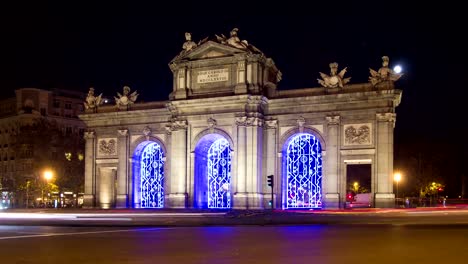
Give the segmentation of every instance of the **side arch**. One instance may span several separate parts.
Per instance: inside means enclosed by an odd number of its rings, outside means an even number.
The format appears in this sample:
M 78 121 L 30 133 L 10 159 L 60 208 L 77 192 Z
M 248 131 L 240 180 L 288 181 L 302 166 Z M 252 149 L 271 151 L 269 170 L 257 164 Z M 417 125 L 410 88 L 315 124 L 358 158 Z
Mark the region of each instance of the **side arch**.
M 221 129 L 217 128 L 213 128 L 211 129 L 206 129 L 200 132 L 196 135 L 192 141 L 191 148 L 191 152 L 195 152 L 197 146 L 200 140 L 205 136 L 211 134 L 218 134 L 223 137 L 227 140 L 232 152 L 235 148 L 234 149 L 234 144 L 231 136 L 225 131 Z
M 287 141 L 291 139 L 294 135 L 302 133 L 306 133 L 311 134 L 318 139 L 321 145 L 322 149 L 322 151 L 326 151 L 326 142 L 322 135 L 322 133 L 318 130 L 314 128 L 310 127 L 303 127 L 301 131 L 298 127 L 296 127 L 288 130 L 283 134 L 280 137 L 279 146 L 278 150 L 283 150 L 283 147 Z
M 165 146 L 158 137 L 148 137 L 142 136 L 132 143 L 131 156 L 131 176 L 129 177 L 132 194 L 131 195 L 132 207 L 137 208 L 160 208 L 164 207 L 164 190 L 167 190 L 167 181 L 165 177 L 167 169 L 166 157 L 167 153 Z M 159 195 L 162 197 L 155 202 L 157 203 L 150 206 L 144 197 L 145 197 L 149 194 L 145 192 L 151 192 L 151 188 L 158 192 L 154 195 Z M 152 148 L 153 153 L 148 153 L 147 147 Z M 142 170 L 146 171 L 142 178 Z M 148 184 L 153 184 L 152 186 L 148 186 Z

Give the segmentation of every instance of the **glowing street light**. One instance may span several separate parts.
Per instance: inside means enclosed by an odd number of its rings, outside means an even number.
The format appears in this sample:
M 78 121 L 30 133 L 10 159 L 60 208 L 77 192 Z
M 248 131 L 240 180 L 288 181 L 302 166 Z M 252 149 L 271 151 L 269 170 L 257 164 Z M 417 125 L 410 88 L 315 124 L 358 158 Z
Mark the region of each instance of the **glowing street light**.
M 399 181 L 401 180 L 402 176 L 403 175 L 399 172 L 396 172 L 394 175 L 394 180 L 396 183 L 396 197 L 398 200 L 398 189 Z
M 53 172 L 49 170 L 45 170 L 47 171 L 44 171 L 43 176 L 46 182 L 46 186 L 47 186 L 49 181 L 53 178 Z M 42 189 L 42 203 L 44 203 L 44 186 Z
M 47 169 L 44 173 L 44 178 L 46 181 L 46 182 L 50 181 L 53 177 L 53 175 L 52 171 L 48 170 Z
M 358 182 L 354 182 L 353 184 L 354 192 L 357 193 L 359 188 L 359 183 Z

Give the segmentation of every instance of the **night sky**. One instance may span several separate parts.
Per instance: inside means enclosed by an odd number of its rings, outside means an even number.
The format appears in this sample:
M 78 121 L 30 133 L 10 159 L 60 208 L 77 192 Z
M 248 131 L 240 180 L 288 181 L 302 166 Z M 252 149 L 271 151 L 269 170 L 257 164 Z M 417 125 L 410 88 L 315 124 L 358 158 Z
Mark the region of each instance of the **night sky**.
M 178 1 L 171 1 L 163 5 L 161 1 L 133 4 L 123 2 L 102 4 L 64 1 L 60 4 L 19 3 L 14 6 L 3 6 L 0 26 L 3 46 L 0 54 L 2 95 L 13 95 L 12 90 L 23 87 L 35 87 L 45 89 L 58 88 L 76 90 L 86 93 L 91 86 L 108 96 L 114 96 L 125 84 L 140 92 L 139 101 L 167 100 L 172 88 L 172 74 L 168 66 L 169 61 L 181 51 L 185 32 L 191 32 L 194 41 L 216 34 L 228 35 L 232 28 L 239 27 L 239 36 L 260 49 L 274 61 L 283 74 L 279 89 L 318 87 L 319 71 L 329 73 L 328 63 L 337 61 L 340 69 L 348 66 L 347 76 L 352 76 L 351 83 L 367 82 L 370 67 L 376 70 L 381 66 L 381 56 L 390 56 L 390 66 L 401 64 L 405 74 L 396 84 L 403 92 L 402 104 L 397 108 L 395 146 L 397 154 L 409 144 L 419 143 L 427 147 L 434 145 L 442 148 L 446 158 L 456 157 L 463 161 L 467 149 L 466 101 L 465 96 L 468 85 L 466 58 L 467 42 L 463 39 L 468 31 L 464 27 L 466 17 L 461 7 L 451 4 L 446 7 L 425 2 L 414 8 L 414 3 L 393 1 L 348 1 L 343 4 L 332 0 L 330 4 L 317 4 L 313 0 L 307 5 L 293 2 L 256 4 L 236 1 L 192 1 L 188 4 Z M 449 167 L 458 166 L 457 173 L 466 169 L 466 165 L 454 164 Z M 395 156 L 397 164 L 402 157 Z

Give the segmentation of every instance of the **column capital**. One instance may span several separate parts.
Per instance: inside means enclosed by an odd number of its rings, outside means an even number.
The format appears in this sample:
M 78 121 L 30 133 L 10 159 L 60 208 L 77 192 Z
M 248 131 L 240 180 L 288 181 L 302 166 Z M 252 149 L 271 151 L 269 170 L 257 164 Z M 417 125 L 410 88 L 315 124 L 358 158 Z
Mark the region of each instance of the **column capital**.
M 187 120 L 180 120 L 174 119 L 176 120 L 172 120 L 170 128 L 171 128 L 171 131 L 179 130 L 183 130 L 187 129 L 188 124 Z
M 326 120 L 329 126 L 330 125 L 339 125 L 340 123 L 340 119 L 341 119 L 339 115 L 336 115 L 332 116 L 326 116 Z
M 378 122 L 390 122 L 394 125 L 392 126 L 395 127 L 396 119 L 396 113 L 376 113 L 376 118 Z
M 84 132 L 84 138 L 85 140 L 94 139 L 95 137 L 95 132 L 93 131 L 88 131 Z
M 267 129 L 276 129 L 278 125 L 278 124 L 277 120 L 265 120 L 265 124 Z
M 236 117 L 236 125 L 239 126 L 246 126 L 246 122 L 247 118 L 246 116 L 240 116 Z
M 128 135 L 128 129 L 119 129 L 120 130 L 117 130 L 119 138 L 120 137 L 127 137 Z
M 260 118 L 256 117 L 248 117 L 246 121 L 246 125 L 251 126 L 255 126 L 262 127 L 263 125 L 264 120 Z

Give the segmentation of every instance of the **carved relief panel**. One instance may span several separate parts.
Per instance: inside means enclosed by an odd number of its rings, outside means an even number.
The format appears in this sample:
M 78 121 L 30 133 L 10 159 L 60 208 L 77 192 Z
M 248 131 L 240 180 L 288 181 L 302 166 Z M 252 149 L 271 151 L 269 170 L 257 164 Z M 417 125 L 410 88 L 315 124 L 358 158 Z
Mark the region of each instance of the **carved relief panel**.
M 103 156 L 108 156 L 117 155 L 117 138 L 100 138 L 98 142 L 98 155 Z
M 372 123 L 364 123 L 360 124 L 348 124 L 343 126 L 343 141 L 345 146 L 366 145 L 370 145 L 373 143 L 372 136 L 373 135 L 372 130 Z

